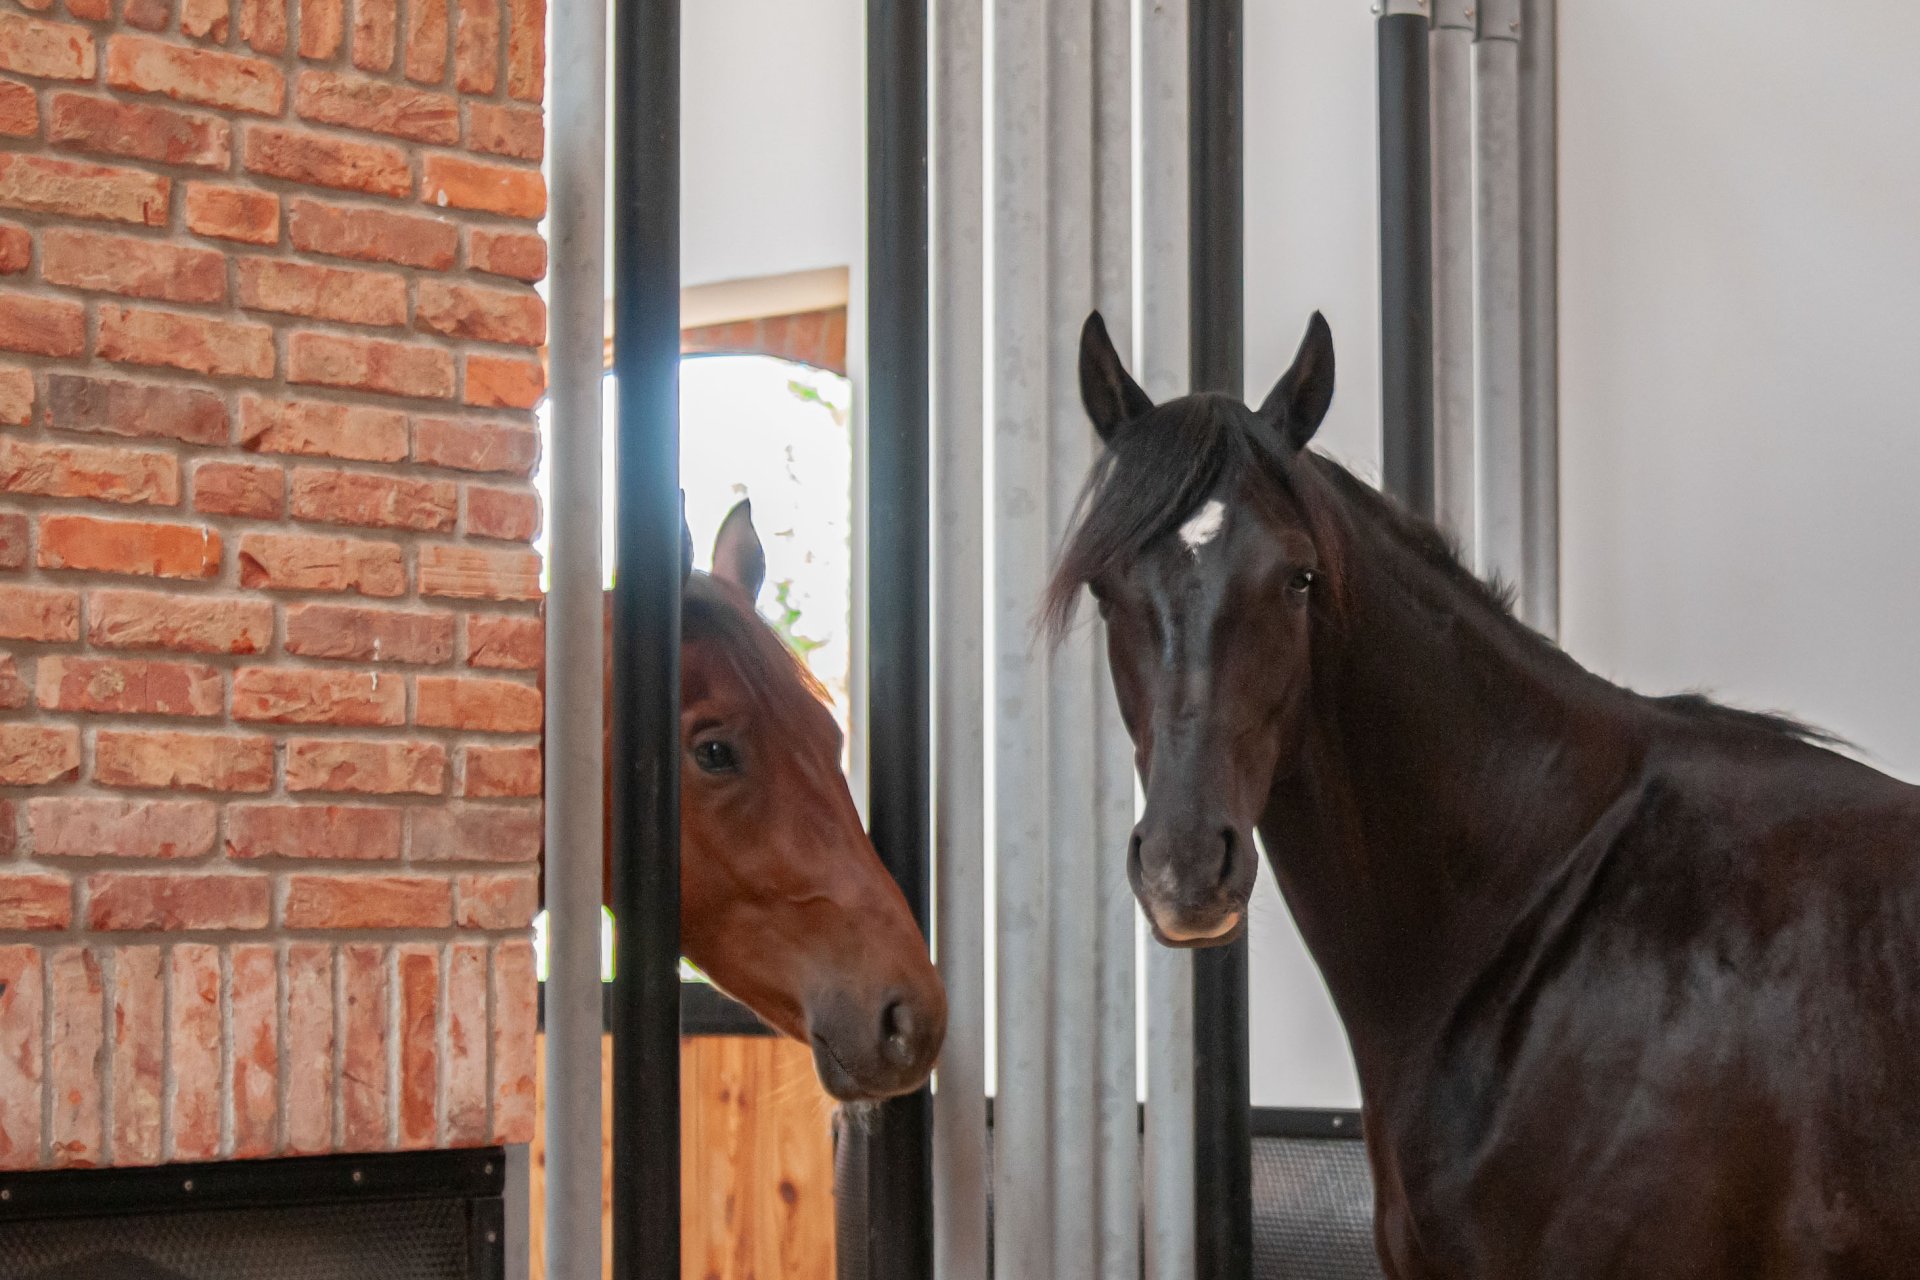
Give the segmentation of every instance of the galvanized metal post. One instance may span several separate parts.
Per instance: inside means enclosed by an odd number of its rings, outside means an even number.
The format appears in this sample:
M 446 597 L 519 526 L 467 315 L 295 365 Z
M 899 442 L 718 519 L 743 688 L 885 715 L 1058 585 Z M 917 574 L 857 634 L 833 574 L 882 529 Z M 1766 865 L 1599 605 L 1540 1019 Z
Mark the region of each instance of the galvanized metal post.
M 545 1274 L 553 1280 L 600 1280 L 601 1270 L 602 1129 L 601 1074 L 604 1019 L 600 956 L 603 883 L 604 578 L 601 564 L 607 160 L 607 8 L 605 0 L 572 0 L 553 14 L 553 63 L 566 71 L 552 78 L 550 361 L 551 436 L 546 461 L 554 501 L 547 512 L 549 589 L 546 603 L 545 872 L 547 975 L 545 986 L 546 1123 Z
M 1523 512 L 1524 551 L 1519 610 L 1523 619 L 1546 635 L 1556 636 L 1559 628 L 1559 528 L 1557 212 L 1557 16 L 1555 0 L 1522 0 L 1519 61 L 1522 422 L 1526 501 Z
M 1378 53 L 1382 371 L 1383 485 L 1413 511 L 1430 515 L 1434 512 L 1434 392 L 1429 25 L 1424 0 L 1386 0 L 1378 5 Z
M 1473 75 L 1476 467 L 1477 509 L 1474 567 L 1484 576 L 1520 582 L 1524 563 L 1523 516 L 1526 486 L 1522 437 L 1519 80 L 1520 0 L 1479 0 Z
M 1470 551 L 1475 528 L 1474 391 L 1474 207 L 1471 92 L 1475 0 L 1435 0 L 1430 41 L 1431 159 L 1433 235 L 1433 381 L 1436 517 Z

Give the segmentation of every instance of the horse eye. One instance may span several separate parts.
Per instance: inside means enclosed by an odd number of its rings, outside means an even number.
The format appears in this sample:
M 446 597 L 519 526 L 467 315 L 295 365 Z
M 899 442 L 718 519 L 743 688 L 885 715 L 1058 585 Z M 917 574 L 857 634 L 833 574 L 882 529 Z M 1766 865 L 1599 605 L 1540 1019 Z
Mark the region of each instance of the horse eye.
M 1299 595 L 1306 595 L 1318 580 L 1318 575 L 1315 571 L 1308 569 L 1302 569 L 1295 572 L 1289 581 L 1288 586 L 1289 591 Z
M 735 772 L 738 767 L 737 757 L 732 747 L 726 742 L 716 739 L 709 739 L 696 745 L 693 752 L 696 764 L 706 773 L 721 774 Z

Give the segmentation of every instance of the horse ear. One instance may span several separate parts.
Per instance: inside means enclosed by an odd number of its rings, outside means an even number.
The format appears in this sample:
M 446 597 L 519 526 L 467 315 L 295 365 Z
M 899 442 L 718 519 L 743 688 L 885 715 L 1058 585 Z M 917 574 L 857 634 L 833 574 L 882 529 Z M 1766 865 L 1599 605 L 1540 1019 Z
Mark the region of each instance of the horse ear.
M 1079 365 L 1079 380 L 1083 403 L 1101 440 L 1109 440 L 1120 426 L 1147 413 L 1154 407 L 1151 400 L 1126 371 L 1112 343 L 1100 313 L 1096 310 L 1090 314 L 1083 328 Z
M 682 584 L 684 589 L 693 571 L 693 541 L 686 519 L 684 489 L 681 493 L 682 519 L 682 535 L 681 554 Z
M 726 516 L 716 537 L 713 560 L 715 577 L 739 587 L 752 600 L 757 600 L 766 576 L 766 562 L 764 549 L 752 522 L 750 500 L 742 500 Z
M 1306 333 L 1292 365 L 1280 379 L 1258 411 L 1258 417 L 1280 432 L 1295 450 L 1304 448 L 1320 426 L 1330 406 L 1335 384 L 1335 360 L 1331 330 L 1323 315 L 1316 311 L 1310 319 Z

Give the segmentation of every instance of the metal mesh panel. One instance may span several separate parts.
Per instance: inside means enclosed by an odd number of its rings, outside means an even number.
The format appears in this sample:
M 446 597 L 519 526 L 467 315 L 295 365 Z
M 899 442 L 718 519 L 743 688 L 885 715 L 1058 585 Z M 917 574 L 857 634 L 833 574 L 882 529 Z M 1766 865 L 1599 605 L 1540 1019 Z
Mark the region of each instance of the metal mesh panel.
M 1352 1139 L 1253 1138 L 1253 1232 L 1254 1274 L 1262 1280 L 1383 1280 L 1374 1244 L 1372 1183 L 1363 1143 Z
M 0 1223 L 0 1276 L 10 1280 L 466 1280 L 476 1274 L 469 1253 L 469 1206 L 458 1198 L 373 1203 L 179 1212 L 90 1219 L 49 1219 Z
M 855 1122 L 842 1110 L 836 1110 L 833 1123 L 834 1155 L 834 1184 L 837 1280 L 869 1280 L 867 1250 L 863 1247 L 866 1231 L 867 1145 Z

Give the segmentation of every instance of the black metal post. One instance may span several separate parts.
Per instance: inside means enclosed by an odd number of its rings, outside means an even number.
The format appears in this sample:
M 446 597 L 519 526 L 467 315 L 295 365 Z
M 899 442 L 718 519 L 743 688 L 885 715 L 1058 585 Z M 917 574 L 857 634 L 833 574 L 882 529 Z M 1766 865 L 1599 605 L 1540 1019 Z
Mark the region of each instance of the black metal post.
M 868 275 L 867 360 L 870 823 L 873 841 L 925 933 L 929 923 L 930 840 L 929 301 L 927 5 L 924 0 L 869 0 L 867 17 Z M 865 1242 L 840 1241 L 841 1248 L 864 1247 L 868 1277 L 903 1280 L 932 1277 L 931 1093 L 923 1089 L 881 1105 L 868 1130 Z
M 1416 513 L 1431 517 L 1435 512 L 1434 445 L 1432 233 L 1428 16 L 1401 0 L 1386 5 L 1378 22 L 1378 60 L 1382 358 L 1383 481 L 1385 488 Z
M 678 0 L 623 0 L 616 6 L 614 220 L 615 373 L 618 397 L 617 548 L 613 601 L 611 782 L 614 807 L 614 912 L 616 924 L 612 1083 L 613 1273 L 620 1280 L 680 1280 L 679 997 L 679 663 L 682 521 L 678 451 L 680 7 Z
M 1244 395 L 1244 282 L 1242 0 L 1192 0 L 1189 12 L 1190 240 L 1190 360 L 1193 389 Z M 1194 952 L 1195 1274 L 1198 1280 L 1249 1280 L 1252 1273 L 1252 1213 L 1247 944 L 1244 937 L 1231 945 Z

